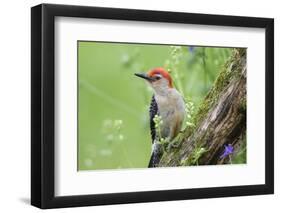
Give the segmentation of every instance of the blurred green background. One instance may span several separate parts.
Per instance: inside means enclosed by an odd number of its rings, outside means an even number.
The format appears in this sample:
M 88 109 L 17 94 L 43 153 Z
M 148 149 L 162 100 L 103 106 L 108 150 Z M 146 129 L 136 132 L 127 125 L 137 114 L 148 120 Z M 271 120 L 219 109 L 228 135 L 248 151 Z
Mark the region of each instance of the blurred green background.
M 114 169 L 127 168 L 146 168 L 150 157 L 151 149 L 151 141 L 150 137 L 148 112 L 152 91 L 146 82 L 134 76 L 134 72 L 146 72 L 151 69 L 157 67 L 164 67 L 171 72 L 174 82 L 175 87 L 182 93 L 185 99 L 193 103 L 195 109 L 211 87 L 221 68 L 230 55 L 233 48 L 221 48 L 186 46 L 154 45 L 141 44 L 109 43 L 78 41 L 78 77 L 79 89 L 78 118 L 79 122 L 78 133 L 78 170 Z

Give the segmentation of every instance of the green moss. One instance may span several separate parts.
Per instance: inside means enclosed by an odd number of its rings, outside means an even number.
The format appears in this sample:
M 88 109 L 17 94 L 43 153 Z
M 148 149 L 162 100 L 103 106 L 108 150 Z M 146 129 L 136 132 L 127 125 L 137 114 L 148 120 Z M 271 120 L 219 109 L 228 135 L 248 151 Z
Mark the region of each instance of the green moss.
M 199 160 L 204 153 L 208 152 L 209 151 L 204 148 L 199 146 L 197 147 L 196 147 L 192 153 L 186 158 L 182 160 L 181 159 L 180 165 L 182 166 L 186 166 L 199 165 Z
M 244 98 L 241 100 L 240 107 L 240 111 L 242 112 L 246 112 L 247 107 L 247 103 L 246 98 Z
M 180 166 L 189 166 L 190 164 L 190 158 L 188 157 L 186 158 L 182 160 L 181 159 Z
M 232 161 L 233 164 L 243 164 L 247 163 L 247 148 L 246 135 L 243 136 L 242 146 L 241 146 L 239 151 L 234 154 Z
M 193 118 L 193 123 L 196 127 L 199 124 L 206 115 L 215 102 L 216 103 L 219 97 L 219 96 L 223 90 L 230 82 L 232 78 L 235 78 L 240 75 L 241 71 L 240 62 L 240 57 L 246 53 L 246 49 L 234 49 L 232 55 L 223 67 L 212 88 L 208 93 L 203 101 L 199 106 L 198 109 Z

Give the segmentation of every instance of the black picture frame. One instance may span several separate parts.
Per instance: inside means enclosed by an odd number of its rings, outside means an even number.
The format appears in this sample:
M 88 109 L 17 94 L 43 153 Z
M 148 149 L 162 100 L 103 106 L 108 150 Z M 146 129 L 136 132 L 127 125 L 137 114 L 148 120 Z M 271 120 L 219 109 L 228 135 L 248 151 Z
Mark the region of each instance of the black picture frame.
M 220 197 L 270 194 L 274 193 L 274 77 L 274 20 L 269 18 L 264 18 L 233 16 L 200 14 L 156 11 L 123 9 L 119 9 L 96 7 L 43 4 L 31 8 L 31 204 L 43 209 L 50 208 L 70 207 L 112 204 L 147 202 L 205 198 L 215 198 Z M 54 61 L 55 57 L 54 34 L 54 21 L 57 16 L 71 17 L 92 18 L 154 22 L 192 24 L 257 28 L 261 28 L 265 29 L 266 35 L 265 62 L 266 107 L 265 114 L 266 112 L 265 163 L 265 184 L 257 185 L 236 186 L 192 189 L 186 189 L 121 193 L 104 194 L 63 196 L 56 197 L 54 194 L 55 184 L 54 156 L 55 130 L 55 87 L 54 82 L 55 74 Z

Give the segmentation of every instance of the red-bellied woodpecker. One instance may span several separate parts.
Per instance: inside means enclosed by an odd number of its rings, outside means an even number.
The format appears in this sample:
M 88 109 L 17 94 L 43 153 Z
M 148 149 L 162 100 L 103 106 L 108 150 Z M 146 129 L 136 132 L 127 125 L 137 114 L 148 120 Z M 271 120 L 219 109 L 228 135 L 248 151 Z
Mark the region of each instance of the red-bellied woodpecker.
M 152 152 L 150 161 L 148 167 L 157 167 L 161 158 L 162 154 L 162 149 L 161 144 L 157 142 L 159 139 L 159 135 L 156 134 L 155 123 L 154 118 L 156 114 L 161 117 L 162 122 L 160 130 L 161 138 L 168 139 L 166 140 L 170 142 L 177 136 L 180 131 L 185 115 L 185 104 L 183 98 L 179 92 L 173 87 L 172 79 L 169 73 L 160 67 L 151 70 L 147 73 L 136 73 L 135 75 L 142 78 L 146 80 L 153 89 L 154 90 L 154 94 L 151 101 L 150 108 L 150 125 L 152 141 Z

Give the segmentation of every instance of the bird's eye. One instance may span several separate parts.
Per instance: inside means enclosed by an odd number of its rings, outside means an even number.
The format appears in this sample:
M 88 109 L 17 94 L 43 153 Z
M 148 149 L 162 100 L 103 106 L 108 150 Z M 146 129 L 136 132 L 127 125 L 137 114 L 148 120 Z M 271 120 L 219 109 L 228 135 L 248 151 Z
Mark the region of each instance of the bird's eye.
M 157 80 L 161 79 L 161 76 L 157 75 L 158 76 L 155 76 L 156 81 Z

